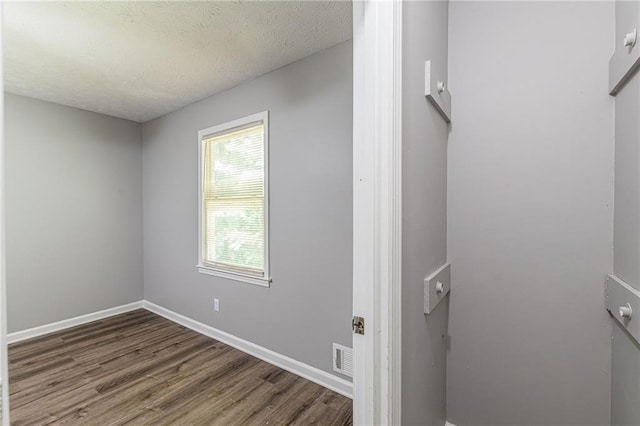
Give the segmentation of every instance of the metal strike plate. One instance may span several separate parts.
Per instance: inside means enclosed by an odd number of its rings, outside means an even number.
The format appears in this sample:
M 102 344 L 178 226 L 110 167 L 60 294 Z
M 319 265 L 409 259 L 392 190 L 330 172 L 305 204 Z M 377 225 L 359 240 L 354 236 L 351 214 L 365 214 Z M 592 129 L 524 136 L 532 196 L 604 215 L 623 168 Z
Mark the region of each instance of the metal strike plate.
M 640 342 L 640 291 L 634 288 L 614 275 L 608 275 L 605 286 L 605 302 L 606 308 L 611 314 L 629 333 L 639 344 Z
M 442 116 L 447 123 L 451 122 L 451 96 L 446 84 L 445 76 L 436 75 L 430 59 L 425 62 L 425 95 Z
M 365 331 L 365 321 L 363 317 L 358 316 L 354 316 L 352 319 L 352 329 L 355 334 L 357 334 L 364 335 Z
M 448 263 L 438 269 L 424 280 L 424 314 L 430 314 L 435 308 L 446 296 L 450 290 L 451 273 L 450 272 L 450 264 Z

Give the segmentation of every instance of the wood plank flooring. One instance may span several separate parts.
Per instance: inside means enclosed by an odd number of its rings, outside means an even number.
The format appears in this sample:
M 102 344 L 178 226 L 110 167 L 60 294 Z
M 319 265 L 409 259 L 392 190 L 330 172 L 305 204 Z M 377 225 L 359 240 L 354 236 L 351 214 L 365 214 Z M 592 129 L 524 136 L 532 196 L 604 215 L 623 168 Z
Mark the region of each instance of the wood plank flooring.
M 131 312 L 10 345 L 9 350 L 9 378 L 11 421 L 13 425 L 278 425 L 292 424 L 352 425 L 352 404 L 351 400 L 316 384 L 172 322 L 145 310 Z

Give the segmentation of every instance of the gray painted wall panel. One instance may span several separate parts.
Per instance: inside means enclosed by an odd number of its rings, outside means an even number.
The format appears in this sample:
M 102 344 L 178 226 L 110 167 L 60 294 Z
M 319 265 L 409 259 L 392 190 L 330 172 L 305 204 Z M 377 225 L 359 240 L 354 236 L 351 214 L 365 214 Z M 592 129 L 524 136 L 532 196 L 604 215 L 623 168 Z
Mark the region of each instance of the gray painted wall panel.
M 614 226 L 614 274 L 635 288 L 640 289 L 640 118 L 640 78 L 636 75 L 618 94 L 615 98 L 615 193 Z
M 447 63 L 447 41 L 448 3 L 443 1 L 429 2 L 408 1 L 404 3 L 403 11 L 403 238 L 402 283 L 403 287 L 402 344 L 402 420 L 405 425 L 444 425 L 446 418 L 446 340 L 448 316 L 448 300 L 444 300 L 429 316 L 424 315 L 423 298 L 423 279 L 446 262 L 446 219 L 447 151 L 448 126 L 425 96 L 425 60 L 431 59 L 441 75 L 446 75 Z
M 614 5 L 606 2 L 451 2 L 449 70 L 453 120 L 449 142 L 449 259 L 452 263 L 450 330 L 451 339 L 447 375 L 448 420 L 457 425 L 498 424 L 522 425 L 601 424 L 609 423 L 611 323 L 604 309 L 604 277 L 612 270 L 613 134 L 613 101 L 608 95 L 608 62 L 613 50 Z
M 614 274 L 633 287 L 640 289 L 640 76 L 636 74 L 622 89 L 615 98 L 615 198 L 614 231 Z M 613 327 L 611 374 L 611 425 L 640 425 L 640 345 L 621 326 L 616 320 L 612 319 Z M 621 49 L 621 41 L 626 33 L 638 25 L 640 14 L 640 2 L 615 1 L 615 30 L 616 49 Z
M 144 293 L 146 299 L 194 319 L 331 373 L 332 341 L 351 347 L 352 268 L 352 44 L 348 41 L 143 125 L 144 187 Z M 202 129 L 265 110 L 270 110 L 271 271 L 273 280 L 271 289 L 197 273 L 197 133 Z M 213 297 L 220 298 L 220 313 L 213 310 Z
M 140 300 L 142 296 L 142 172 L 141 126 L 137 123 L 11 94 L 5 94 L 6 204 L 6 235 L 8 322 L 9 333 Z
M 611 407 L 611 426 L 621 425 L 634 426 L 640 425 L 640 345 L 622 328 L 618 322 L 614 321 L 612 345 L 612 370 Z

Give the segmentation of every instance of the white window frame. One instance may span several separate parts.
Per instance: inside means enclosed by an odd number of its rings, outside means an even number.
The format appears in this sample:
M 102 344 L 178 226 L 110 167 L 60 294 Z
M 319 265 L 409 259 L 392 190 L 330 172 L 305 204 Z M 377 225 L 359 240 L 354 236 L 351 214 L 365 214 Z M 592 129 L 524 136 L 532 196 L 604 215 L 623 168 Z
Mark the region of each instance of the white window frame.
M 198 261 L 196 267 L 200 273 L 206 274 L 265 287 L 269 287 L 271 282 L 269 258 L 269 158 L 269 111 L 265 111 L 198 131 L 198 175 L 199 179 L 198 188 Z M 202 145 L 202 141 L 218 134 L 222 134 L 262 121 L 264 128 L 264 242 L 264 277 L 251 276 L 237 272 L 215 268 L 203 263 L 203 223 L 204 211 L 203 188 L 203 166 L 204 162 Z

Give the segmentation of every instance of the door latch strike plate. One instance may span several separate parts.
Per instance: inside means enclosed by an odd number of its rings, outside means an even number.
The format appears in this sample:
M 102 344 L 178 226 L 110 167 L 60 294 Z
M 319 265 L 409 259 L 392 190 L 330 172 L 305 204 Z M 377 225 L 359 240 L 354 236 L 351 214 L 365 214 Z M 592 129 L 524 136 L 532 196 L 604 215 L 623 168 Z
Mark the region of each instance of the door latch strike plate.
M 352 319 L 352 329 L 355 334 L 357 334 L 364 335 L 365 331 L 365 321 L 363 317 L 358 316 L 354 316 Z

